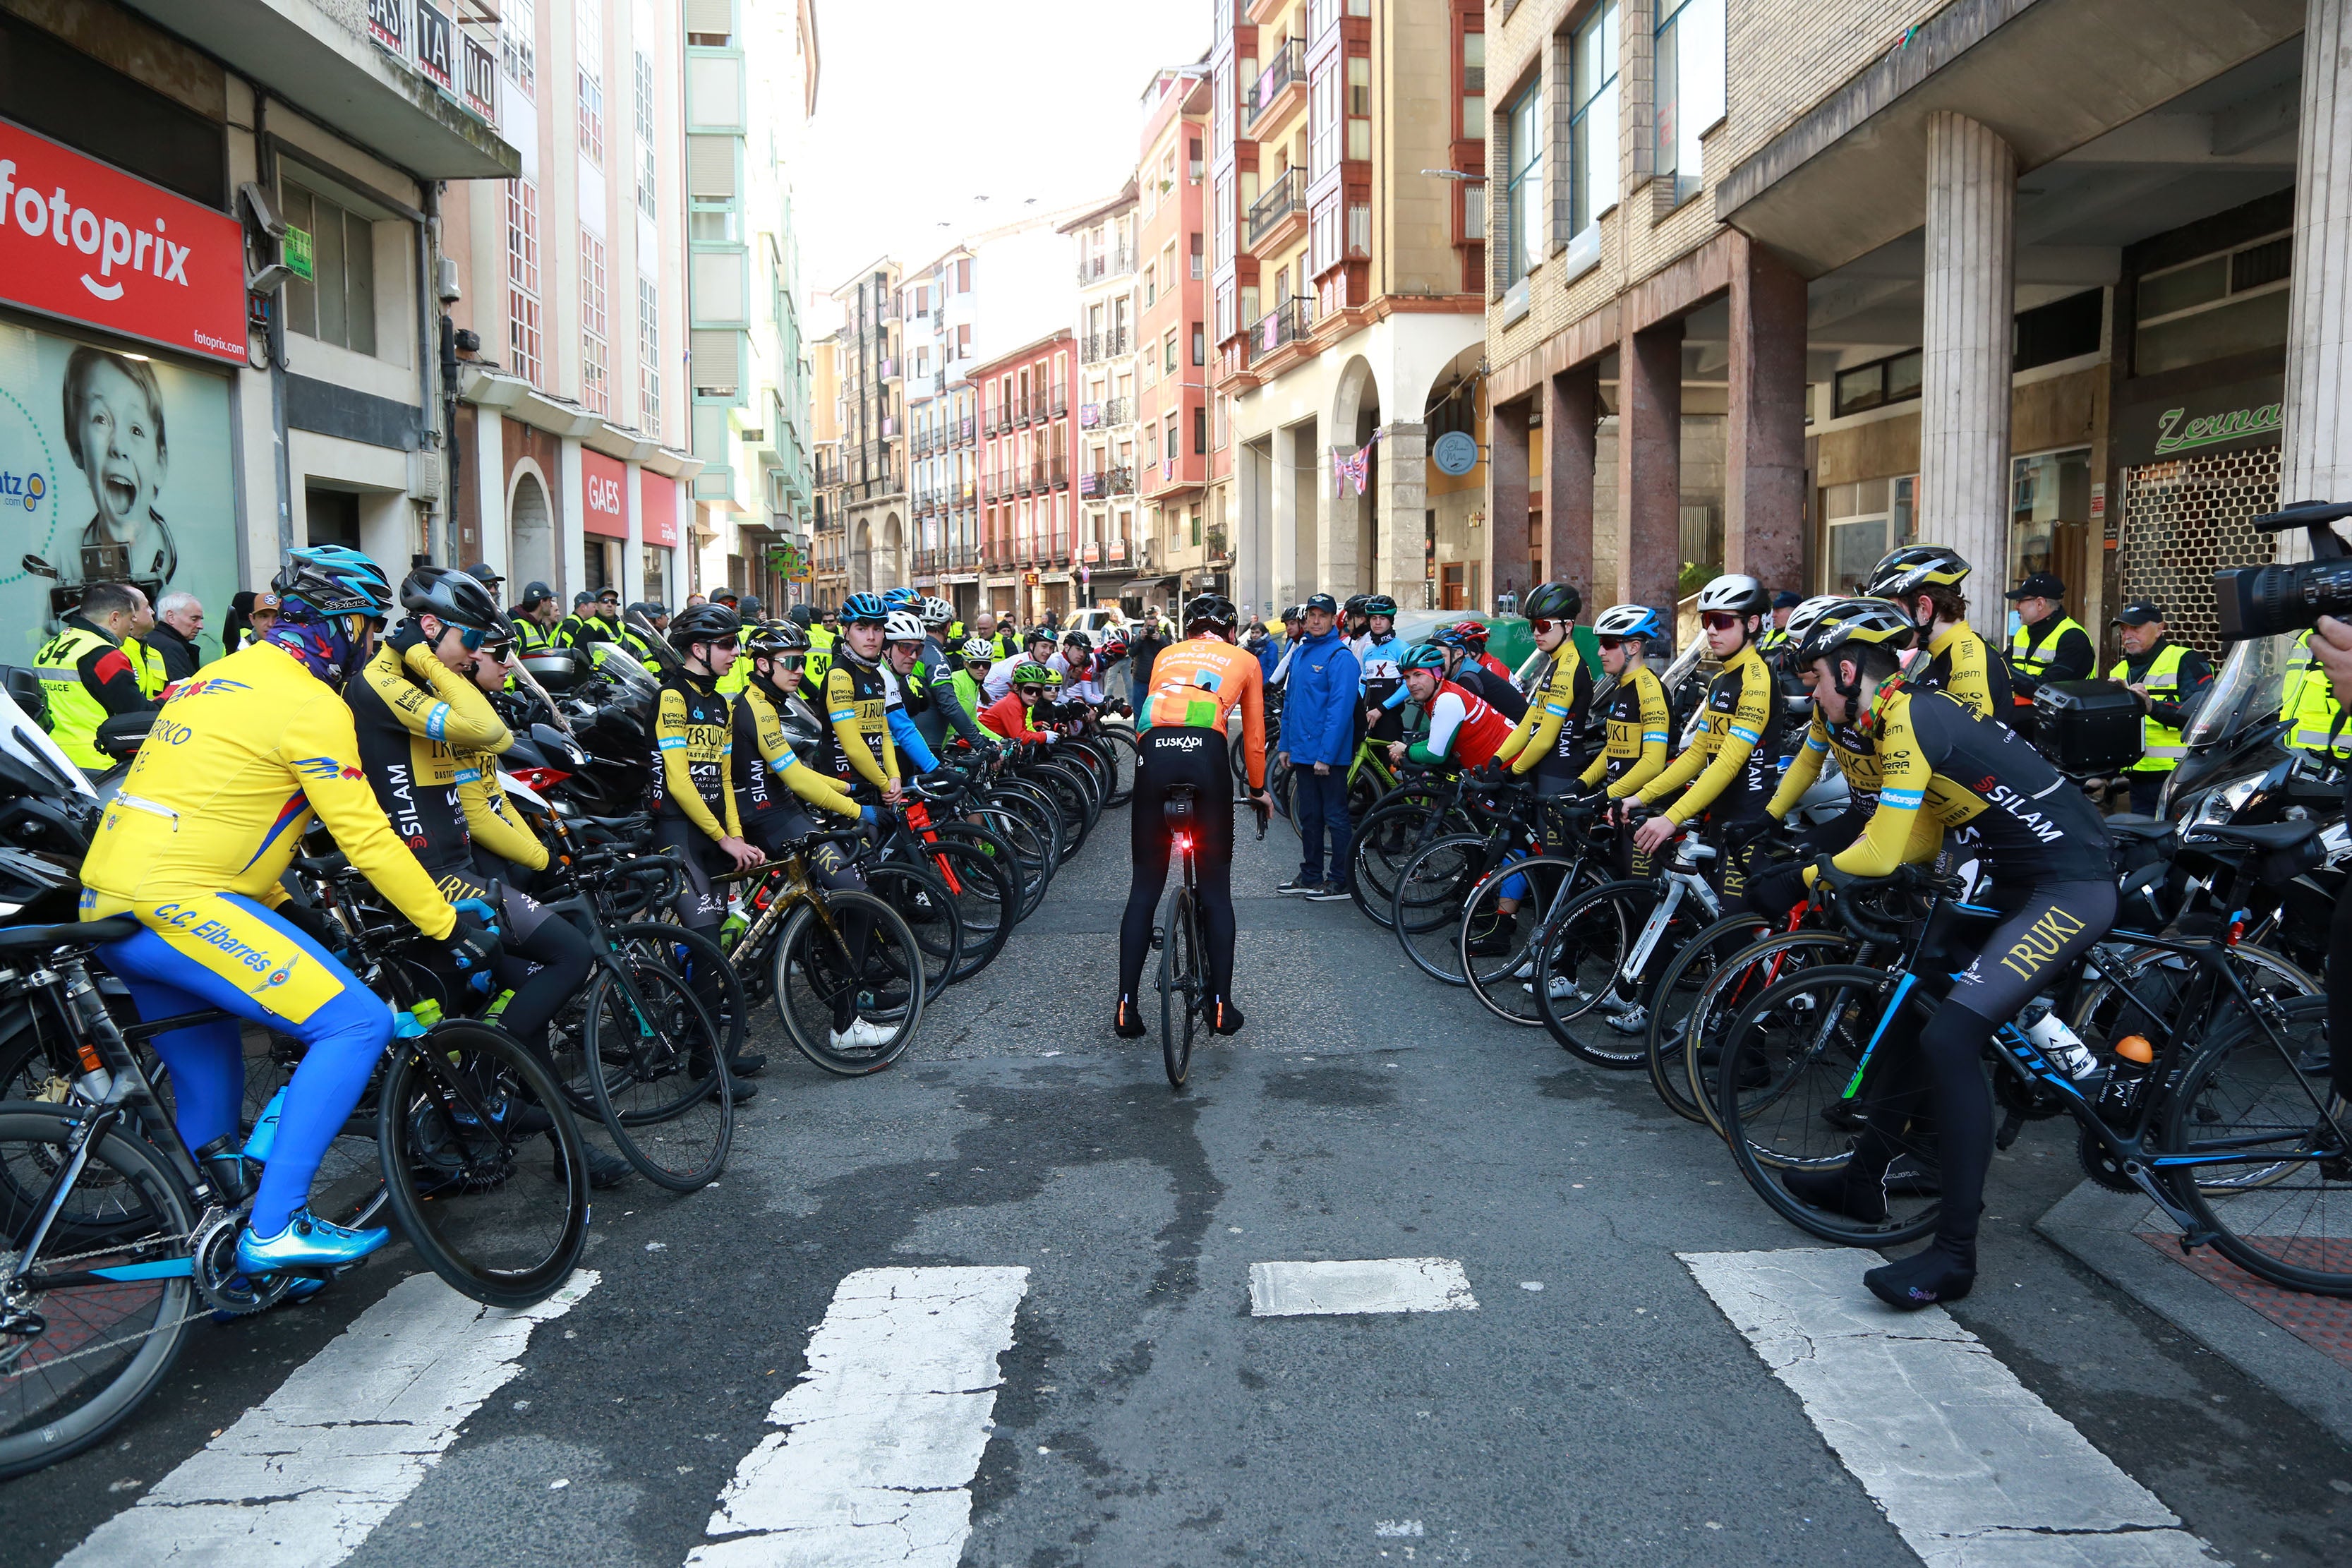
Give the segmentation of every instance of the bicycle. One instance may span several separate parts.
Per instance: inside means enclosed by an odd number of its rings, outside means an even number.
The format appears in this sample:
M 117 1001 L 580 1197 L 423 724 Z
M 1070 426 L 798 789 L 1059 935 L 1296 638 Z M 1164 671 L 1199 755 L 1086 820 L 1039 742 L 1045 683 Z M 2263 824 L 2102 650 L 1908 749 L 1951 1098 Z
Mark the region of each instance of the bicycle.
M 1724 914 L 1719 896 L 1697 868 L 1718 852 L 1702 841 L 1697 826 L 1683 827 L 1673 857 L 1660 864 L 1653 878 L 1609 881 L 1574 899 L 1552 916 L 1527 984 L 1543 1025 L 1561 1047 L 1593 1065 L 1621 1070 L 1642 1067 L 1647 1054 L 1642 1037 L 1652 964 L 1663 950 L 1671 953 Z M 1611 1027 L 1629 1042 L 1616 1047 L 1599 1036 L 1570 1027 L 1597 1008 L 1611 1013 Z
M 1186 1083 L 1196 1029 L 1201 1026 L 1210 998 L 1205 957 L 1207 939 L 1199 910 L 1192 835 L 1196 823 L 1197 786 L 1180 784 L 1170 785 L 1162 805 L 1163 821 L 1171 836 L 1171 869 L 1178 870 L 1177 886 L 1169 893 L 1163 919 L 1153 930 L 1152 942 L 1161 954 L 1158 981 L 1160 1003 L 1163 1063 L 1171 1089 L 1181 1091 Z M 1266 807 L 1254 796 L 1244 795 L 1233 803 L 1252 805 L 1258 817 L 1258 838 L 1263 839 L 1270 818 Z

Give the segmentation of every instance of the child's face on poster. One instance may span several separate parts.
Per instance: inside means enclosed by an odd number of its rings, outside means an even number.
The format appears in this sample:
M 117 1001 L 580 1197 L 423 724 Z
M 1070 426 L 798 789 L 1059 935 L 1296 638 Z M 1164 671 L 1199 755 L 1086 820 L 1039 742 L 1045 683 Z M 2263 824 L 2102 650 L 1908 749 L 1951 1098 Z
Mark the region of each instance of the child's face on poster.
M 80 436 L 82 464 L 101 523 L 118 539 L 128 537 L 149 520 L 164 481 L 168 459 L 159 438 L 160 418 L 144 388 L 115 364 L 102 359 L 90 367 Z

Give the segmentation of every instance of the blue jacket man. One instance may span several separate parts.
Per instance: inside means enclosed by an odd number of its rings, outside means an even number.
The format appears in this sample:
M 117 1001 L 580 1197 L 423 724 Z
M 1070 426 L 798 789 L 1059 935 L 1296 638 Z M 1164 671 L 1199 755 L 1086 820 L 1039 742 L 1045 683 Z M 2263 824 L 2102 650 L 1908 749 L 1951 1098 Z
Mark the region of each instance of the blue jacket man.
M 1354 723 L 1360 677 L 1359 660 L 1336 628 L 1301 638 L 1289 659 L 1280 742 L 1294 768 L 1305 769 L 1317 762 L 1342 766 L 1353 759 Z

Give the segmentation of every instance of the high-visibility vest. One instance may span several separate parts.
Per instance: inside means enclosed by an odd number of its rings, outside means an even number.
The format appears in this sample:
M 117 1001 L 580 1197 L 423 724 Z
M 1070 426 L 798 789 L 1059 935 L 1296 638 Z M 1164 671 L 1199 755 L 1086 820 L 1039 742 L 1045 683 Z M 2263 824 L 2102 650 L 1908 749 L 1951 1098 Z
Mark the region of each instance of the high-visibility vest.
M 548 630 L 533 619 L 526 616 L 515 618 L 511 622 L 517 637 L 519 655 L 525 655 L 544 650 L 552 644 Z
M 37 651 L 34 668 L 43 684 L 50 737 L 75 764 L 87 769 L 100 770 L 111 767 L 115 761 L 97 750 L 93 742 L 97 729 L 110 714 L 106 707 L 84 682 L 77 665 L 93 650 L 117 646 L 100 634 L 83 627 L 68 626 Z
M 126 635 L 121 646 L 123 652 L 133 667 L 135 679 L 142 695 L 150 699 L 155 699 L 169 682 L 168 670 L 160 652 L 139 638 Z
M 2307 630 L 2297 639 L 2289 657 L 2283 681 L 2280 717 L 2291 721 L 2284 744 L 2325 761 L 2340 762 L 2352 758 L 2352 728 L 2348 728 L 2326 670 L 2313 657 L 2310 645 L 2314 633 Z
M 2072 617 L 2063 614 L 2045 624 L 2043 632 L 2037 638 L 2030 626 L 2021 624 L 2011 634 L 2009 658 L 2011 670 L 2021 672 L 2038 680 L 2043 678 L 2053 660 L 2055 644 L 2068 629 L 2088 633 Z M 2032 707 L 2032 696 L 2017 692 L 2014 700 L 2018 706 Z
M 2143 717 L 2143 757 L 2129 772 L 2171 772 L 2186 753 L 2180 730 L 2162 723 L 2151 714 Z M 2158 655 L 2141 681 L 2151 701 L 2179 701 L 2179 673 L 2186 650 L 2179 644 L 2168 644 Z M 2128 660 L 2119 660 L 2112 668 L 2108 679 L 2120 682 L 2127 681 Z

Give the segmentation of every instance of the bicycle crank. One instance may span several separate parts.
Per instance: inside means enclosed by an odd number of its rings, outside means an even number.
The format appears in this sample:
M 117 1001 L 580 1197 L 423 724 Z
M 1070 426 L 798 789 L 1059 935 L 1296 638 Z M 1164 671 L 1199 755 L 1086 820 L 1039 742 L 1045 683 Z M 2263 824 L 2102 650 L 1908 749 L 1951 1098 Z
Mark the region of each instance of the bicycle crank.
M 236 1257 L 236 1242 L 244 1224 L 244 1215 L 216 1208 L 209 1209 L 191 1237 L 194 1280 L 201 1295 L 215 1312 L 236 1316 L 248 1315 L 268 1310 L 282 1299 L 293 1282 L 293 1276 L 281 1274 L 254 1277 L 245 1272 Z

